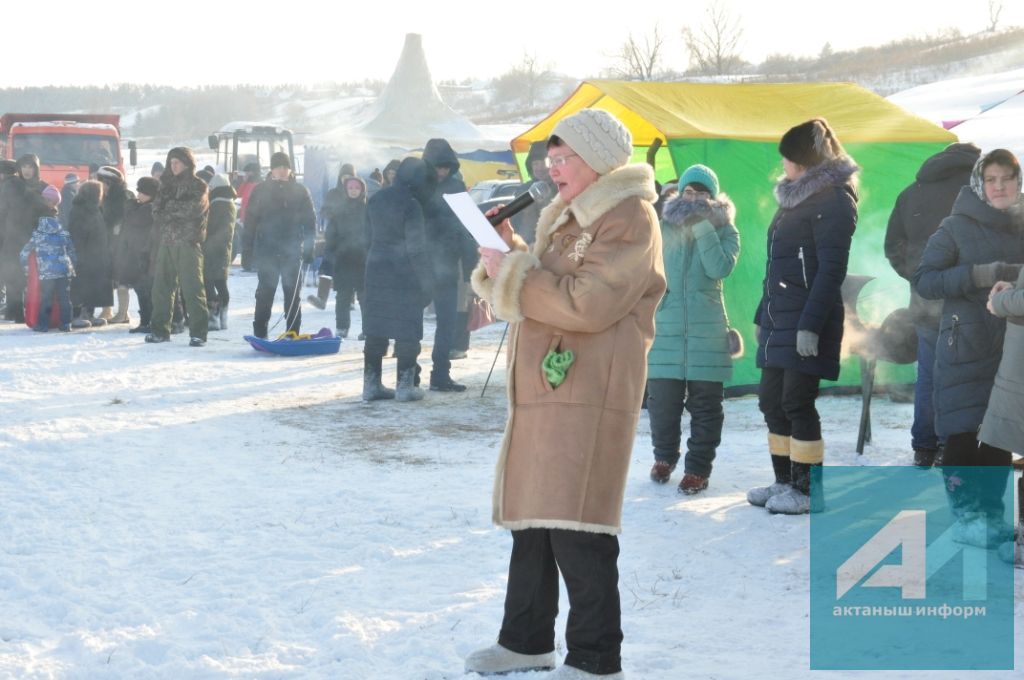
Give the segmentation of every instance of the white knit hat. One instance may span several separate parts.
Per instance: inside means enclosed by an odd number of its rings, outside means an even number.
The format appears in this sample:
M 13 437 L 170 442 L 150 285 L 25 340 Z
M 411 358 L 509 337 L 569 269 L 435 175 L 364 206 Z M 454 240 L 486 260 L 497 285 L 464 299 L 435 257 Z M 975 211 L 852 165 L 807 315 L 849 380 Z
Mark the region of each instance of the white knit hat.
M 559 121 L 552 130 L 552 135 L 560 138 L 590 167 L 600 175 L 604 175 L 627 164 L 631 157 L 633 150 L 631 133 L 623 123 L 606 111 L 587 108 Z

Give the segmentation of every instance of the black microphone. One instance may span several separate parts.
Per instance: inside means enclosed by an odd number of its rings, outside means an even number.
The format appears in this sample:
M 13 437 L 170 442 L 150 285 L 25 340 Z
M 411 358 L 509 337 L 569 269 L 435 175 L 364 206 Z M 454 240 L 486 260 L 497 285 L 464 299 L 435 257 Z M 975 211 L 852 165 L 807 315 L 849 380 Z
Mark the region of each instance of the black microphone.
M 489 222 L 494 226 L 496 226 L 506 219 L 520 212 L 535 202 L 547 200 L 553 193 L 550 185 L 546 182 L 535 182 L 529 187 L 528 191 L 516 197 L 509 203 L 503 207 L 494 215 L 488 218 Z

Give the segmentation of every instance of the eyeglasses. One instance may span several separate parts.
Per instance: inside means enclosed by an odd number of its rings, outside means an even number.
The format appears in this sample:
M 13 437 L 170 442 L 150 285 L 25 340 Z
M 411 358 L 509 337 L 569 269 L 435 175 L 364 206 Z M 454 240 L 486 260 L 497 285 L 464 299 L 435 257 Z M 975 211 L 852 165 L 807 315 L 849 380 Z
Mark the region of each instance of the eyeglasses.
M 573 153 L 569 154 L 554 156 L 547 156 L 545 159 L 545 164 L 547 168 L 561 167 L 567 163 L 569 158 L 574 157 L 578 157 L 578 154 Z
M 696 191 L 690 188 L 686 188 L 682 193 L 683 197 L 689 200 L 710 200 L 711 196 L 709 192 L 700 191 Z

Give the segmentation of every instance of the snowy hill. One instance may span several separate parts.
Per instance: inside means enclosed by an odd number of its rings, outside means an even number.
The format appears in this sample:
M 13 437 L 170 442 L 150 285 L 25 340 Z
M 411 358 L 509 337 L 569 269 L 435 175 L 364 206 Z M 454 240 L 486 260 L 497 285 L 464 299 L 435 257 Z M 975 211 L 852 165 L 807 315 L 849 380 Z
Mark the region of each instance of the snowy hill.
M 949 128 L 963 142 L 973 142 L 986 151 L 996 148 L 1008 148 L 1019 157 L 1024 157 L 1024 68 L 978 76 L 949 79 L 909 89 L 890 96 L 889 100 L 926 119 Z

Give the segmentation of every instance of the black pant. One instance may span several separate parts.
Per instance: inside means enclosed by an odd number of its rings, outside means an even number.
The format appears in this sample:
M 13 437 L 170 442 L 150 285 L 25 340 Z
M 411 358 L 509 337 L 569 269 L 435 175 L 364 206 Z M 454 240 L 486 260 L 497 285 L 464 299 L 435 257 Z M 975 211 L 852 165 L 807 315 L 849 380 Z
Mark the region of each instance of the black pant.
M 395 340 L 395 355 L 397 359 L 397 370 L 399 374 L 408 369 L 417 367 L 417 359 L 421 349 L 420 342 L 415 340 Z M 366 337 L 364 345 L 364 358 L 367 366 L 371 366 L 378 371 L 381 370 L 383 358 L 387 351 L 389 339 L 382 337 Z
M 956 474 L 954 470 L 944 471 L 944 475 L 947 479 L 946 488 L 956 512 L 979 510 L 994 516 L 1002 516 L 1004 509 L 1003 498 L 1007 480 L 1011 473 L 1011 452 L 978 441 L 975 433 L 970 432 L 950 435 L 945 444 L 942 460 L 942 468 L 969 467 L 1003 467 L 1006 473 L 980 476 L 964 480 L 960 477 L 961 484 L 950 483 L 949 477 Z
M 570 530 L 542 529 L 527 529 L 512 532 L 513 544 L 502 626 L 498 641 L 504 647 L 520 654 L 543 654 L 554 650 L 554 626 L 557 614 L 559 594 L 558 575 L 561 570 L 568 591 L 570 607 L 566 631 L 567 655 L 565 664 L 596 674 L 611 674 L 621 670 L 621 646 L 622 638 L 617 563 L 619 548 L 617 536 Z
M 227 307 L 229 303 L 230 297 L 226 279 L 206 279 L 206 290 L 207 300 L 210 305 L 216 304 L 223 308 Z
M 153 307 L 152 300 L 152 283 L 148 281 L 132 286 L 139 303 L 139 325 L 143 327 L 149 327 L 151 319 Z M 172 321 L 174 320 L 172 313 Z
M 764 368 L 762 372 L 759 390 L 759 408 L 763 414 L 770 433 L 783 436 L 789 436 L 802 441 L 819 441 L 821 437 L 820 417 L 814 404 L 819 392 L 820 377 L 790 369 Z
M 647 408 L 650 421 L 655 460 L 675 465 L 680 457 L 681 433 L 681 420 L 684 409 L 691 414 L 690 431 L 684 463 L 686 473 L 706 477 L 710 476 L 717 447 L 720 443 L 724 417 L 723 403 L 724 395 L 723 383 L 707 381 L 667 379 L 649 379 L 648 384 Z
M 302 282 L 299 278 L 301 266 L 298 256 L 278 256 L 262 257 L 258 264 L 258 283 L 255 295 L 256 302 L 254 320 L 254 329 L 258 336 L 260 330 L 265 337 L 271 314 L 279 280 L 283 291 L 287 330 L 299 332 L 301 324 L 301 306 L 297 294 L 297 286 L 301 286 Z
M 347 330 L 351 327 L 351 305 L 354 295 L 358 300 L 362 309 L 363 299 L 363 290 L 347 283 L 342 283 L 337 285 L 336 289 L 335 304 L 336 328 Z
M 6 306 L 4 314 L 4 318 L 8 320 L 12 320 L 18 323 L 24 323 L 24 295 L 27 283 L 25 275 L 19 276 L 15 273 L 7 278 L 5 282 L 6 286 Z
M 458 288 L 457 279 L 451 278 L 436 281 L 433 290 L 433 300 L 436 317 L 436 325 L 432 355 L 432 365 L 431 382 L 442 381 L 450 378 L 450 356 L 455 334 Z

